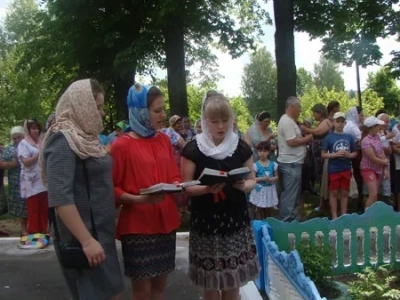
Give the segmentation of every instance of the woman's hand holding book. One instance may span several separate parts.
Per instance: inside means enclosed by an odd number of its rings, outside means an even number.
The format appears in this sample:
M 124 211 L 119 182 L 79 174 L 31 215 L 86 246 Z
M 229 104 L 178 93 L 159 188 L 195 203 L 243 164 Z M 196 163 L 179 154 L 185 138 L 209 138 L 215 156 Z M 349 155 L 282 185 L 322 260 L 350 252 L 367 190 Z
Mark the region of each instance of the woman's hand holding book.
M 214 185 L 208 186 L 207 187 L 207 193 L 216 194 L 220 192 L 225 186 L 225 183 L 219 183 Z
M 241 191 L 245 192 L 246 182 L 246 180 L 239 180 L 238 182 L 237 180 L 235 184 L 233 184 L 233 187 Z
M 135 195 L 134 197 L 134 201 L 132 201 L 136 204 L 157 204 L 161 202 L 165 199 L 166 195 L 166 193 L 152 193 L 154 194 L 142 195 Z

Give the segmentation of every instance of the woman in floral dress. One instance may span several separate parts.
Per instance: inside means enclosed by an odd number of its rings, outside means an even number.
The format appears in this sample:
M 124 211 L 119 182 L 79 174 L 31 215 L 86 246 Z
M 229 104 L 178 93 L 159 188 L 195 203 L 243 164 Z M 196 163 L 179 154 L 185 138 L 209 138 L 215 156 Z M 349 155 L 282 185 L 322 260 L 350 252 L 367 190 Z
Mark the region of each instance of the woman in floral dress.
M 41 168 L 38 163 L 39 155 L 42 145 L 43 138 L 42 133 L 42 128 L 38 121 L 33 119 L 25 121 L 24 126 L 25 136 L 18 146 L 18 158 L 21 165 L 20 185 L 21 191 L 21 197 L 26 198 L 28 214 L 28 230 L 29 234 L 34 234 L 39 233 L 46 234 L 48 230 L 48 202 L 47 189 L 44 185 L 41 176 Z
M 21 199 L 20 190 L 20 166 L 16 155 L 19 142 L 24 138 L 24 130 L 22 126 L 17 126 L 12 128 L 10 133 L 11 135 L 12 143 L 6 147 L 3 153 L 2 157 L 2 161 L 0 163 L 0 169 L 7 170 L 8 176 L 8 210 L 10 215 L 14 217 L 20 218 L 21 230 L 21 236 L 27 235 L 27 211 L 26 204 L 25 200 Z

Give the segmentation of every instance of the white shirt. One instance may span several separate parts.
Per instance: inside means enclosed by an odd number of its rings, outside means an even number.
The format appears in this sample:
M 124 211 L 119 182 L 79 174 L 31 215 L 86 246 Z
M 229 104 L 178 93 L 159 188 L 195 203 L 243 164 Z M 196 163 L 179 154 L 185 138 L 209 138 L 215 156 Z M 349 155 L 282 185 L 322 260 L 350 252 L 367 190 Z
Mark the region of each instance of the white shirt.
M 382 134 L 380 131 L 379 136 L 380 134 L 380 139 L 382 143 L 383 148 L 386 148 L 391 147 L 392 139 L 387 140 L 385 133 L 382 132 Z M 390 159 L 390 155 L 386 155 L 387 159 L 389 157 Z
M 41 178 L 41 170 L 39 166 L 38 162 L 28 167 L 24 166 L 21 160 L 21 157 L 28 158 L 32 157 L 40 151 L 31 145 L 24 139 L 19 143 L 18 148 L 18 157 L 20 162 L 21 168 L 20 184 L 21 192 L 21 198 L 25 199 L 43 192 L 47 191 L 47 189 L 44 185 Z
M 285 113 L 280 119 L 278 126 L 278 147 L 279 151 L 278 162 L 285 163 L 298 163 L 303 164 L 306 153 L 306 146 L 302 145 L 294 147 L 289 146 L 287 143 L 288 140 L 291 140 L 297 137 L 302 137 L 301 131 L 299 127 L 295 121 L 287 115 Z
M 350 120 L 346 121 L 346 122 L 343 132 L 349 134 L 355 139 L 356 143 L 359 139 L 360 141 L 362 136 L 359 126 L 352 121 Z

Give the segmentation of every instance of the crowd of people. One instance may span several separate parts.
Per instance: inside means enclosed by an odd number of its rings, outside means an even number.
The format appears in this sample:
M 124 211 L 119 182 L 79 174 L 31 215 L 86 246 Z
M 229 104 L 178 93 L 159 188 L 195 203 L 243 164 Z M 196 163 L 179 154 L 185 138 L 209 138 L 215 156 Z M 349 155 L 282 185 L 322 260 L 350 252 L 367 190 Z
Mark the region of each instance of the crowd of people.
M 205 300 L 238 300 L 240 287 L 258 277 L 260 269 L 250 221 L 278 215 L 281 220 L 288 222 L 300 219 L 301 193 L 307 191 L 320 195 L 320 210 L 325 211 L 329 203 L 332 219 L 347 213 L 349 195 L 356 198 L 361 206 L 363 193 L 367 195 L 365 208 L 377 201 L 379 193 L 386 197 L 400 192 L 395 183 L 400 177 L 400 125 L 390 123 L 389 117 L 383 110 L 365 119 L 361 108 L 354 107 L 344 114 L 336 100 L 327 105 L 317 104 L 312 108 L 313 116 L 300 122 L 301 102 L 297 97 L 287 98 L 285 114 L 280 118 L 276 134 L 271 128 L 271 115 L 265 111 L 258 113 L 252 125 L 243 133 L 238 129 L 236 117 L 228 99 L 216 91 L 209 91 L 203 100 L 200 119 L 192 126 L 189 118 L 176 115 L 169 118 L 169 127 L 165 126 L 166 115 L 164 94 L 157 88 L 134 83 L 127 94 L 128 120 L 118 122 L 113 132 L 107 136 L 103 134 L 104 90 L 97 80 L 87 79 L 72 83 L 60 98 L 44 129 L 35 119 L 27 119 L 23 126 L 13 127 L 10 132 L 12 143 L 3 150 L 0 170 L 7 170 L 9 214 L 20 219 L 22 237 L 40 233 L 50 240 L 49 227 L 59 262 L 73 299 L 120 300 L 124 288 L 115 241 L 121 241 L 124 274 L 131 279 L 132 298 L 136 300 L 163 300 L 168 275 L 175 267 L 176 233 L 180 225 L 180 214 L 190 212 L 189 273 L 190 281 L 202 289 Z M 179 194 L 157 193 L 142 195 L 139 190 L 161 183 L 180 184 L 198 179 L 205 168 L 228 172 L 245 166 L 251 170 L 245 179 L 209 185 L 192 185 Z M 68 251 L 82 251 L 89 267 L 71 266 L 65 256 Z M 73 242 L 73 249 L 65 249 Z
M 340 103 L 332 100 L 326 107 L 320 103 L 312 106 L 313 118 L 305 118 L 302 123 L 298 120 L 301 110 L 301 103 L 299 99 L 292 97 L 286 102 L 286 112 L 279 121 L 278 127 L 279 171 L 281 184 L 280 205 L 280 219 L 285 221 L 300 220 L 299 209 L 302 200 L 300 194 L 305 191 L 320 195 L 320 204 L 317 210 L 326 215 L 329 207 L 332 220 L 348 212 L 349 196 L 357 203 L 357 210 L 362 211 L 377 201 L 378 197 L 398 210 L 399 200 L 399 192 L 397 187 L 400 177 L 397 171 L 400 167 L 399 156 L 400 127 L 396 119 L 391 119 L 384 109 L 380 109 L 374 116 L 365 117 L 362 108 L 357 106 L 353 107 L 346 113 L 340 112 Z M 313 127 L 315 120 L 317 124 Z

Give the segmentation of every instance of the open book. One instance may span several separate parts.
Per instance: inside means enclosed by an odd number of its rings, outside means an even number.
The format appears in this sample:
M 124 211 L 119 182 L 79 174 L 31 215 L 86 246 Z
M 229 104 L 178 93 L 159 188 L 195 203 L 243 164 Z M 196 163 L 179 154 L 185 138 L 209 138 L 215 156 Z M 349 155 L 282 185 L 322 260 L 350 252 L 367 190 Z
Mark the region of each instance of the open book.
M 205 168 L 201 174 L 198 180 L 199 181 L 200 181 L 202 185 L 207 185 L 209 186 L 225 182 L 231 182 L 232 184 L 236 182 L 247 178 L 247 177 L 251 172 L 249 168 L 247 167 L 244 167 L 240 168 L 234 169 L 228 172 L 224 171 L 221 171 L 213 169 Z
M 183 192 L 184 189 L 191 186 L 198 185 L 200 184 L 200 181 L 188 181 L 190 182 L 186 182 L 178 184 L 171 184 L 161 183 L 157 184 L 145 189 L 141 189 L 140 192 L 141 195 L 145 195 L 159 193 L 167 193 L 169 194 Z

